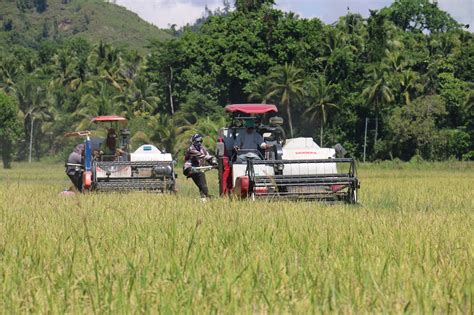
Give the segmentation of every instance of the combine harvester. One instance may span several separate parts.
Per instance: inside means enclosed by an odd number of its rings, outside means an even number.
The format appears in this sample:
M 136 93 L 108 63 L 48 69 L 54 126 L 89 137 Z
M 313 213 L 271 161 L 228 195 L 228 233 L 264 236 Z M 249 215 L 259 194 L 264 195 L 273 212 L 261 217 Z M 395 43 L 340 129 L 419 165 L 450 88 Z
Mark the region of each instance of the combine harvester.
M 84 137 L 85 150 L 82 164 L 70 166 L 76 166 L 78 171 L 82 172 L 83 186 L 83 191 L 130 191 L 135 190 L 142 191 L 165 192 L 175 192 L 176 182 L 176 175 L 174 171 L 175 160 L 173 161 L 171 154 L 162 152 L 152 144 L 147 144 L 143 145 L 133 152 L 130 152 L 129 140 L 130 132 L 126 127 L 120 130 L 120 142 L 117 141 L 116 150 L 113 154 L 108 154 L 101 151 L 105 139 L 91 137 L 92 132 L 88 131 L 71 132 L 64 135 L 67 137 Z M 91 123 L 103 123 L 111 125 L 108 129 L 118 130 L 121 124 L 123 128 L 127 122 L 126 118 L 119 116 L 99 116 L 92 119 Z
M 342 201 L 348 203 L 358 203 L 357 193 L 360 185 L 357 176 L 354 158 L 344 158 L 345 151 L 339 144 L 335 148 L 321 148 L 310 138 L 298 138 L 288 139 L 284 145 L 275 141 L 264 141 L 272 147 L 264 151 L 260 150 L 244 150 L 254 152 L 241 152 L 235 150 L 235 142 L 238 135 L 246 130 L 242 123 L 248 120 L 254 120 L 256 124 L 260 124 L 257 130 L 262 133 L 265 140 L 268 135 L 263 132 L 271 132 L 272 127 L 261 124 L 266 116 L 277 112 L 276 105 L 258 104 L 236 104 L 226 106 L 225 110 L 232 115 L 231 125 L 220 129 L 216 151 L 219 163 L 218 170 L 220 195 L 228 195 L 232 194 L 241 198 L 284 198 L 298 200 Z M 245 154 L 247 161 L 240 163 L 236 156 Z

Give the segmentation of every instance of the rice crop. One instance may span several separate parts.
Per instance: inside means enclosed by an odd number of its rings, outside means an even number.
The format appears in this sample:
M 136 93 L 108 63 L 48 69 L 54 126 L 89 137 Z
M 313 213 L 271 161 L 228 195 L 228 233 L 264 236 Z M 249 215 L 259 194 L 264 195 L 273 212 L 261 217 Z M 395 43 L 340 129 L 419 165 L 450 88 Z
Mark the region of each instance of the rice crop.
M 205 203 L 201 202 L 192 181 L 179 176 L 179 193 L 175 195 L 140 193 L 87 194 L 65 197 L 57 194 L 70 185 L 61 165 L 45 163 L 15 164 L 13 170 L 0 170 L 0 313 L 260 313 L 474 313 L 474 163 L 443 163 L 412 166 L 408 164 L 368 165 L 359 167 L 359 176 L 362 182 L 359 205 L 329 204 L 310 202 L 254 201 L 214 198 Z M 217 195 L 217 180 L 215 174 L 207 174 L 212 194 Z

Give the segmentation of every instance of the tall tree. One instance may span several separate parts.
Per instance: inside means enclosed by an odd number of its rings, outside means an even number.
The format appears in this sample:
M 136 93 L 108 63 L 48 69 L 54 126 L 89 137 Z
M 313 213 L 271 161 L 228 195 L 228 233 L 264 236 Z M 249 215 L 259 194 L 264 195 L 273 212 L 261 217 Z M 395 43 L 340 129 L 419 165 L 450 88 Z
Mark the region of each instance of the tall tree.
M 409 69 L 410 70 L 405 70 L 401 72 L 398 76 L 398 83 L 400 86 L 400 92 L 403 98 L 405 104 L 407 105 L 411 103 L 412 99 L 416 98 L 418 93 L 422 92 L 424 88 L 418 73 L 414 71 Z
M 368 86 L 363 90 L 362 95 L 367 99 L 367 104 L 372 106 L 375 113 L 375 123 L 374 146 L 377 142 L 378 138 L 378 128 L 380 111 L 383 106 L 390 103 L 394 101 L 394 96 L 391 88 L 387 79 L 387 66 L 381 62 L 378 66 L 373 67 L 368 80 Z
M 249 94 L 248 100 L 252 102 L 256 102 L 267 103 L 274 97 L 275 92 L 272 88 L 273 84 L 271 80 L 266 76 L 261 76 L 254 81 L 249 83 L 246 88 Z
M 82 129 L 88 125 L 91 118 L 100 115 L 120 114 L 120 109 L 119 104 L 114 101 L 114 95 L 111 88 L 107 84 L 100 80 L 96 80 L 87 82 L 84 92 L 81 97 L 79 106 L 73 115 L 81 121 L 77 127 L 77 129 Z
M 24 124 L 25 135 L 29 135 L 28 161 L 31 162 L 35 134 L 36 135 L 40 135 L 42 122 L 50 118 L 49 105 L 46 98 L 47 94 L 46 89 L 41 86 L 41 82 L 32 77 L 26 77 L 14 87 L 14 92 L 17 98 Z M 38 150 L 39 146 L 36 144 L 36 157 L 40 155 Z
M 311 120 L 314 120 L 315 116 L 319 116 L 320 122 L 320 146 L 323 147 L 323 141 L 324 125 L 326 124 L 328 113 L 329 108 L 338 108 L 338 106 L 333 102 L 335 97 L 334 94 L 334 85 L 330 83 L 326 82 L 326 78 L 323 76 L 319 76 L 315 81 L 310 83 L 310 89 L 308 95 L 308 100 L 309 102 L 307 110 L 304 112 L 311 115 Z
M 294 137 L 291 113 L 292 102 L 295 101 L 301 100 L 304 95 L 304 90 L 303 86 L 304 82 L 303 74 L 304 76 L 303 70 L 296 67 L 292 64 L 287 64 L 273 68 L 269 78 L 274 82 L 270 90 L 270 94 L 278 97 L 280 105 L 283 105 L 287 113 L 291 136 Z
M 23 73 L 22 68 L 19 60 L 13 55 L 11 55 L 4 57 L 0 58 L 0 88 L 4 89 L 5 91 L 9 91 L 15 85 L 17 78 Z
M 178 140 L 177 139 L 180 130 L 179 129 L 173 118 L 165 113 L 161 114 L 158 114 L 150 119 L 149 126 L 153 128 L 153 133 L 151 137 L 152 140 L 155 141 L 163 148 L 168 152 L 172 153 L 176 153 L 177 149 L 176 145 Z
M 396 0 L 390 7 L 383 10 L 395 24 L 404 30 L 419 32 L 427 30 L 431 33 L 448 31 L 459 27 L 459 24 L 447 13 L 439 9 L 438 6 L 437 1 L 425 0 Z
M 123 110 L 127 111 L 147 113 L 153 113 L 157 108 L 160 101 L 160 97 L 156 96 L 157 84 L 155 83 L 150 83 L 143 77 L 137 77 L 131 84 L 127 90 L 123 93 L 119 94 L 115 99 L 121 101 L 124 106 Z

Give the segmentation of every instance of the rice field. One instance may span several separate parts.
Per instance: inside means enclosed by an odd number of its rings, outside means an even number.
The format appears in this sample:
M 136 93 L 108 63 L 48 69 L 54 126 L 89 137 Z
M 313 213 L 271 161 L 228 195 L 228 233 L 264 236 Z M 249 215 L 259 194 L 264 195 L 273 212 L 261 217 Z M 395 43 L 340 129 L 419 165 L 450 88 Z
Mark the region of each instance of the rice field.
M 14 164 L 12 170 L 0 170 L 0 313 L 192 313 L 449 313 L 474 314 L 474 163 L 415 164 L 370 164 L 359 167 L 361 205 L 355 206 L 301 202 L 243 201 L 215 198 L 205 203 L 199 201 L 197 189 L 180 175 L 178 195 L 159 195 L 142 193 L 77 195 L 70 197 L 58 196 L 59 192 L 70 185 L 60 164 Z M 208 181 L 214 196 L 217 189 L 215 174 L 208 173 Z

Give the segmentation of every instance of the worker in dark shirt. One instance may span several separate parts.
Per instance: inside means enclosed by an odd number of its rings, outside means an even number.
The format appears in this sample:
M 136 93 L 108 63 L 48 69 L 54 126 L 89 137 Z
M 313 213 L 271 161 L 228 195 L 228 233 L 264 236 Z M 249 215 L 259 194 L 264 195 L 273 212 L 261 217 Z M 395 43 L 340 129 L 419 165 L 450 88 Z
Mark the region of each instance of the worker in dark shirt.
M 102 159 L 107 160 L 114 160 L 124 154 L 123 150 L 117 146 L 117 136 L 116 132 L 114 128 L 109 128 L 107 134 L 105 141 L 102 145 L 101 151 Z
M 70 154 L 66 162 L 66 167 L 65 171 L 68 176 L 76 189 L 79 191 L 82 191 L 82 172 L 83 174 L 82 165 L 82 159 L 84 154 L 85 146 L 82 142 L 81 144 L 76 145 L 74 149 Z
M 250 157 L 256 159 L 261 159 L 261 156 L 259 154 L 258 149 L 264 150 L 270 147 L 270 145 L 266 144 L 262 136 L 256 131 L 255 126 L 255 120 L 249 119 L 245 121 L 246 132 L 240 132 L 236 139 L 234 149 L 238 154 L 237 158 L 237 162 L 241 162 L 245 161 Z
M 185 162 L 183 168 L 183 173 L 187 178 L 192 178 L 196 186 L 198 187 L 201 197 L 204 201 L 206 197 L 210 197 L 207 184 L 205 173 L 197 170 L 194 168 L 203 166 L 207 163 L 213 165 L 217 165 L 217 160 L 213 156 L 209 154 L 207 150 L 203 144 L 203 137 L 199 134 L 194 134 L 191 139 L 191 146 L 187 150 L 185 154 Z

